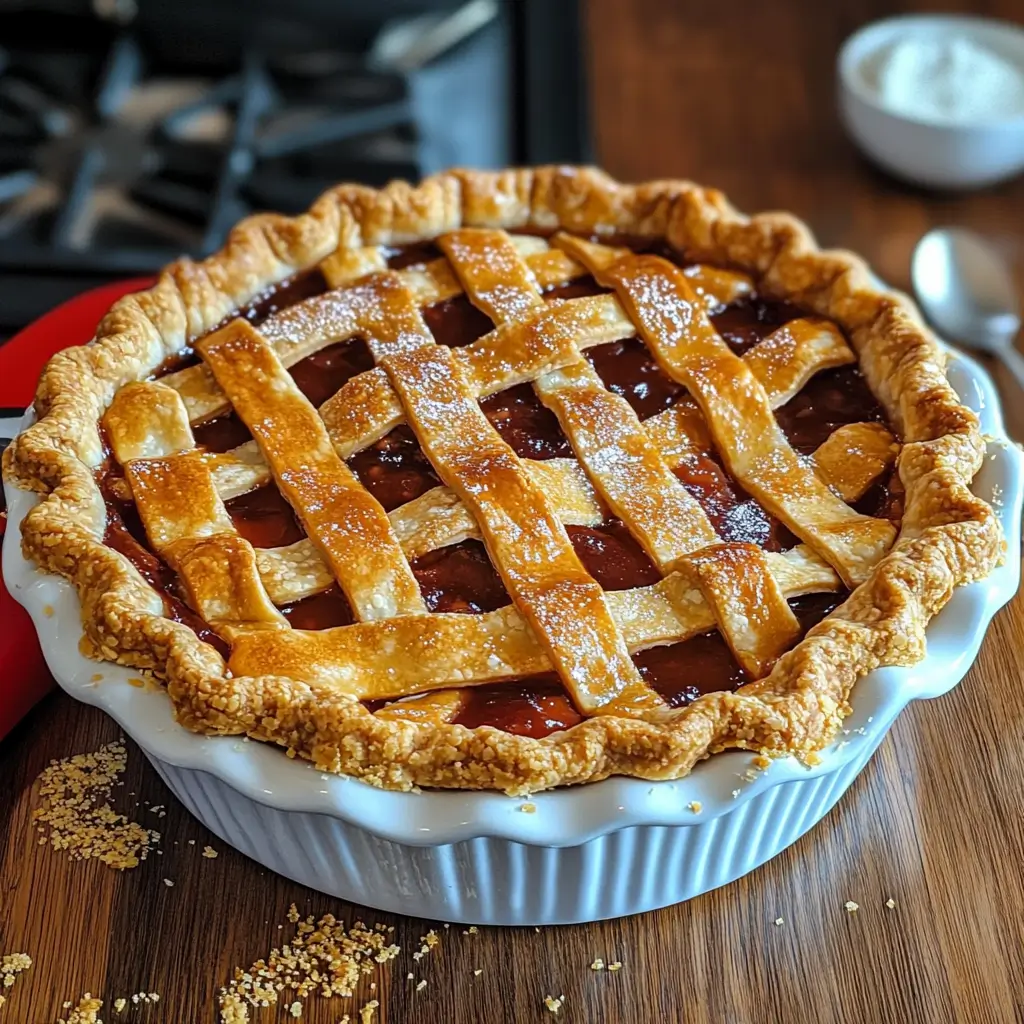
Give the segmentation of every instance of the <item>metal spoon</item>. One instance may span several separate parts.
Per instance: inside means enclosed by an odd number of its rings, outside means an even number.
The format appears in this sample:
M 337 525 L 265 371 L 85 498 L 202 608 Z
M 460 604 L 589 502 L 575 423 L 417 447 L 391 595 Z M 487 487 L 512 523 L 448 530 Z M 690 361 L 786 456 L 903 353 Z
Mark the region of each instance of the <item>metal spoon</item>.
M 927 233 L 916 246 L 912 259 L 911 277 L 915 293 L 924 314 L 940 334 L 964 345 L 992 353 L 1012 372 L 1020 386 L 1024 389 L 1024 358 L 1012 344 L 1021 327 L 1020 304 L 1012 274 L 1001 256 L 979 235 L 963 228 L 938 228 Z

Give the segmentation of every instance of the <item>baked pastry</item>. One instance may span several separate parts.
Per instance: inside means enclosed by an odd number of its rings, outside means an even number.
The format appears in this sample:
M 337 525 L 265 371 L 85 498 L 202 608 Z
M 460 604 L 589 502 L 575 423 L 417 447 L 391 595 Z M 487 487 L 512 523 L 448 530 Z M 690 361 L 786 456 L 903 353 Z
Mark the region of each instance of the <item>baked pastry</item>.
M 618 774 L 675 779 L 709 754 L 730 747 L 807 757 L 835 737 L 856 679 L 879 665 L 908 665 L 924 656 L 925 626 L 959 584 L 986 576 L 1003 552 L 994 512 L 968 489 L 985 451 L 976 420 L 944 380 L 944 355 L 904 296 L 880 290 L 856 256 L 817 250 L 806 228 L 787 214 L 739 215 L 718 192 L 675 181 L 623 186 L 592 169 L 557 168 L 442 174 L 417 186 L 336 187 L 297 219 L 262 214 L 241 222 L 219 254 L 170 266 L 151 289 L 118 301 L 87 346 L 60 352 L 44 371 L 34 405 L 38 419 L 6 452 L 4 474 L 45 496 L 23 522 L 25 555 L 78 587 L 88 655 L 146 669 L 164 681 L 180 722 L 192 730 L 267 739 L 326 768 L 385 786 L 492 787 L 516 794 Z

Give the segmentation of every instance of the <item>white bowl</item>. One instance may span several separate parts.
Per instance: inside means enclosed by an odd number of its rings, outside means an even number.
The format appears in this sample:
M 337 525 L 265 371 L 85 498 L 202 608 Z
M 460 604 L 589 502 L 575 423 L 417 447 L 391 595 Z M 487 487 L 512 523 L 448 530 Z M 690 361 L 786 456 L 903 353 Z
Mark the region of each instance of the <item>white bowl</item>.
M 890 18 L 870 24 L 850 36 L 842 46 L 837 60 L 839 105 L 846 127 L 861 149 L 884 169 L 915 184 L 948 189 L 978 188 L 1011 177 L 1024 169 L 1024 117 L 967 125 L 931 123 L 891 112 L 883 107 L 863 76 L 864 61 L 894 40 L 910 33 L 939 38 L 966 37 L 1024 69 L 1024 29 L 1010 23 L 990 19 L 960 16 L 921 15 Z
M 67 693 L 107 711 L 139 745 L 163 779 L 190 811 L 223 840 L 275 872 L 352 902 L 426 918 L 482 924 L 531 925 L 582 922 L 642 912 L 688 899 L 748 873 L 795 841 L 827 813 L 860 772 L 898 714 L 911 700 L 944 694 L 967 673 L 994 613 L 1016 593 L 1020 576 L 1019 544 L 1023 477 L 1021 452 L 1006 436 L 992 382 L 976 362 L 952 358 L 948 377 L 965 402 L 979 413 L 990 453 L 974 484 L 977 493 L 994 504 L 1006 533 L 1009 557 L 986 580 L 959 589 L 928 629 L 928 657 L 914 668 L 884 668 L 868 674 L 855 688 L 846 733 L 811 770 L 792 759 L 776 760 L 766 772 L 751 773 L 751 755 L 738 752 L 715 755 L 678 782 L 654 783 L 624 778 L 534 796 L 535 813 L 523 812 L 524 801 L 489 792 L 386 792 L 349 778 L 325 775 L 264 743 L 198 736 L 175 724 L 167 697 L 158 686 L 127 685 L 135 672 L 87 660 L 77 652 L 82 633 L 78 597 L 64 580 L 38 572 L 20 553 L 20 524 L 36 497 L 6 485 L 10 513 L 3 554 L 4 580 L 34 620 L 50 670 Z

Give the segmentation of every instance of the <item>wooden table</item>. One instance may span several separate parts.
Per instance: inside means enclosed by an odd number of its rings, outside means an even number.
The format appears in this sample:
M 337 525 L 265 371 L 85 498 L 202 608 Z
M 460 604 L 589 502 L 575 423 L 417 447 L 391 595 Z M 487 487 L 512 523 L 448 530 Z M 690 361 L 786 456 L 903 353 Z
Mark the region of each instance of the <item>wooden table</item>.
M 417 964 L 410 957 L 430 923 L 361 911 L 277 878 L 220 844 L 180 809 L 134 747 L 118 804 L 163 831 L 162 854 L 123 874 L 94 863 L 72 862 L 37 843 L 29 824 L 33 780 L 50 758 L 94 749 L 119 735 L 112 721 L 61 696 L 48 699 L 0 750 L 0 952 L 27 951 L 36 965 L 13 985 L 0 1024 L 44 1024 L 66 1014 L 60 1004 L 89 990 L 107 1000 L 104 1021 L 205 1024 L 215 1020 L 215 994 L 235 966 L 246 966 L 280 940 L 287 909 L 391 923 L 404 954 L 353 1000 L 309 1001 L 301 1020 L 331 1024 L 372 998 L 380 999 L 377 1021 L 458 1024 L 498 1021 L 736 1024 L 1006 1022 L 1024 1019 L 1024 763 L 1024 601 L 1018 599 L 998 617 L 974 669 L 954 694 L 907 710 L 846 798 L 813 833 L 741 882 L 678 907 L 624 921 L 561 929 L 443 931 L 439 948 Z M 832 62 L 839 40 L 859 23 L 888 12 L 882 2 L 737 4 L 649 0 L 589 0 L 599 149 L 607 169 L 622 177 L 687 176 L 722 186 L 741 208 L 788 207 L 812 224 L 823 243 L 857 248 L 891 281 L 905 287 L 909 253 L 916 238 L 935 222 L 965 223 L 990 233 L 1023 268 L 1024 181 L 968 197 L 935 197 L 906 189 L 867 167 L 844 138 L 833 113 Z M 141 991 L 160 993 L 161 1002 L 112 1013 L 110 1001 Z M 588 965 L 597 957 L 625 964 L 618 973 L 592 972 Z M 546 994 L 567 997 L 556 1019 L 542 1005 Z M 1014 400 L 1009 415 L 1024 437 L 1024 403 Z M 1013 14 L 1016 0 L 987 3 L 990 13 Z M 280 1009 L 254 1014 L 255 1021 L 292 1020 Z M 165 819 L 148 812 L 145 802 L 168 805 Z M 213 861 L 198 853 L 208 842 L 221 852 Z

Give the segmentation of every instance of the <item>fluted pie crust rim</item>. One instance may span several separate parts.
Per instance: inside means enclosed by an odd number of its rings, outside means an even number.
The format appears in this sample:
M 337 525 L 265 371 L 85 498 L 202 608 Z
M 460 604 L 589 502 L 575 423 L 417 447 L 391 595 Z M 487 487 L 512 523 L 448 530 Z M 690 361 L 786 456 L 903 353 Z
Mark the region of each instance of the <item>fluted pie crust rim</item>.
M 679 778 L 709 754 L 731 748 L 808 758 L 832 740 L 849 710 L 849 696 L 858 678 L 883 665 L 912 665 L 925 655 L 925 627 L 959 585 L 985 577 L 1003 557 L 1004 542 L 994 510 L 968 489 L 986 451 L 977 420 L 945 380 L 945 355 L 905 295 L 879 289 L 861 258 L 847 252 L 819 250 L 807 227 L 787 213 L 741 216 L 719 192 L 679 180 L 624 185 L 591 168 L 550 167 L 497 172 L 451 171 L 413 186 L 398 181 L 380 190 L 345 184 L 329 191 L 302 216 L 257 215 L 237 224 L 223 250 L 200 262 L 181 260 L 166 269 L 152 288 L 120 299 L 100 323 L 94 342 L 57 353 L 43 372 L 35 398 L 36 422 L 16 439 L 4 456 L 4 477 L 43 496 L 22 522 L 23 551 L 38 567 L 72 581 L 81 599 L 84 654 L 151 671 L 164 682 L 180 724 L 206 734 L 244 734 L 280 745 L 320 767 L 390 788 L 434 787 L 495 789 L 518 794 L 624 774 L 653 780 Z M 105 508 L 94 474 L 105 457 L 97 423 L 121 386 L 150 376 L 163 362 L 267 288 L 346 246 L 412 244 L 464 226 L 556 230 L 597 236 L 626 235 L 666 241 L 696 261 L 727 265 L 750 273 L 760 294 L 796 304 L 839 325 L 851 341 L 866 379 L 903 443 L 897 468 L 907 495 L 898 541 L 851 596 L 778 660 L 768 677 L 734 691 L 709 694 L 658 722 L 602 714 L 540 740 L 479 727 L 377 718 L 355 700 L 328 686 L 277 676 L 227 676 L 220 656 L 187 627 L 163 617 L 161 600 L 125 559 L 103 543 Z

